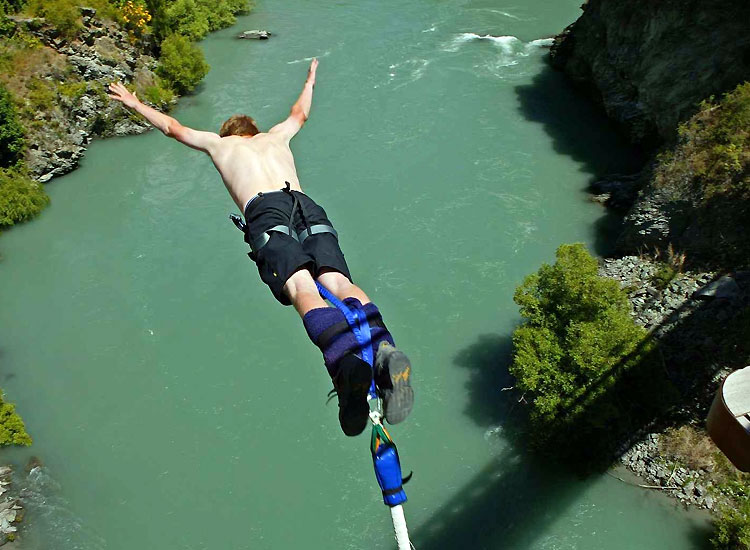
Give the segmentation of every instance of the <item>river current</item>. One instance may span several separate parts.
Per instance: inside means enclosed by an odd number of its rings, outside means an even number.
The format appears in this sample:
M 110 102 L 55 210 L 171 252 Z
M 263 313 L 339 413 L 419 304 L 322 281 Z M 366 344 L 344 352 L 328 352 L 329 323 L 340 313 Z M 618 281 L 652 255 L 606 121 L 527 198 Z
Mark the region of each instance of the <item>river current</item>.
M 398 343 L 412 358 L 417 402 L 411 418 L 392 429 L 406 471 L 414 470 L 405 511 L 416 549 L 704 549 L 706 518 L 686 513 L 664 496 L 634 487 L 605 474 L 582 480 L 527 456 L 504 436 L 519 407 L 505 391 L 511 332 L 519 317 L 511 295 L 524 276 L 552 259 L 559 243 L 581 241 L 600 253 L 607 249 L 610 225 L 599 206 L 587 201 L 586 186 L 594 175 L 629 170 L 637 161 L 604 119 L 543 63 L 551 37 L 578 16 L 580 0 L 441 0 L 329 2 L 258 0 L 255 11 L 201 44 L 213 69 L 194 95 L 183 98 L 173 114 L 185 124 L 214 131 L 232 113 L 247 112 L 265 128 L 284 118 L 300 90 L 312 55 L 321 60 L 310 121 L 292 143 L 303 188 L 329 210 L 355 279 L 379 305 Z M 389 516 L 374 482 L 367 435 L 346 439 L 338 428 L 335 402 L 324 404 L 330 385 L 317 350 L 309 343 L 293 309 L 280 307 L 259 281 L 240 234 L 226 218 L 235 209 L 207 157 L 153 133 L 94 143 L 78 170 L 47 185 L 53 202 L 39 219 L 1 236 L 0 381 L 8 399 L 16 403 L 35 441 L 33 448 L 4 452 L 20 468 L 34 454 L 45 468 L 24 479 L 28 512 L 24 549 L 393 549 Z M 238 30 L 267 29 L 276 36 L 264 42 L 234 40 Z

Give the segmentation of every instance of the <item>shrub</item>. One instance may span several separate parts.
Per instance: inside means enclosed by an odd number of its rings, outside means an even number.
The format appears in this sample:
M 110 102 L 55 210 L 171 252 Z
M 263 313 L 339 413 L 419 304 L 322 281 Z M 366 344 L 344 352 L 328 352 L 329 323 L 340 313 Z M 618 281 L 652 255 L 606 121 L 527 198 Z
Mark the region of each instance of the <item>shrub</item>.
M 230 26 L 236 22 L 235 14 L 247 11 L 248 7 L 248 0 L 222 0 L 218 2 L 211 0 L 197 0 L 198 7 L 206 14 L 210 31 L 216 30 Z
M 49 202 L 49 198 L 39 183 L 32 180 L 19 169 L 0 169 L 0 227 L 8 227 L 20 222 L 29 220 L 40 212 Z
M 0 2 L 0 37 L 4 37 L 11 36 L 15 33 L 16 26 L 7 16 L 7 11 L 3 7 L 1 0 Z
M 161 44 L 161 55 L 157 72 L 163 77 L 174 90 L 181 94 L 192 90 L 208 72 L 209 66 L 206 62 L 201 50 L 186 38 L 176 34 L 168 36 Z
M 654 170 L 654 185 L 669 198 L 671 213 L 670 232 L 683 249 L 689 253 L 692 259 L 731 267 L 744 264 L 750 253 L 750 241 L 747 237 L 747 221 L 750 211 L 750 82 L 746 82 L 725 95 L 719 102 L 712 97 L 701 103 L 699 111 L 679 127 L 679 141 L 674 148 L 659 155 Z
M 23 6 L 25 4 L 25 0 L 0 0 L 0 12 L 11 13 L 15 13 L 19 11 Z
M 204 7 L 197 4 L 195 0 L 176 0 L 167 6 L 165 13 L 169 27 L 172 32 L 185 37 L 191 40 L 199 40 L 205 37 L 209 33 L 208 12 Z
M 688 170 L 692 173 L 702 188 L 706 199 L 718 194 L 737 193 L 744 199 L 750 199 L 750 82 L 746 82 L 727 94 L 717 104 L 713 97 L 701 103 L 699 112 L 679 127 L 679 133 L 681 140 L 680 149 Z
M 0 445 L 4 446 L 11 445 L 22 445 L 27 446 L 31 445 L 32 441 L 26 430 L 22 419 L 15 411 L 15 405 L 5 402 L 0 392 Z
M 671 265 L 664 263 L 659 266 L 657 271 L 651 277 L 651 282 L 657 289 L 662 290 L 666 289 L 673 280 L 674 280 L 678 273 Z
M 558 247 L 555 265 L 544 264 L 537 273 L 528 276 L 516 290 L 514 298 L 525 320 L 513 335 L 513 360 L 509 371 L 516 379 L 516 386 L 531 406 L 531 425 L 536 444 L 555 443 L 570 448 L 585 440 L 593 462 L 601 458 L 593 447 L 601 447 L 601 452 L 613 442 L 605 439 L 627 432 L 637 416 L 631 414 L 647 392 L 640 384 L 661 384 L 661 379 L 647 379 L 642 371 L 652 371 L 654 346 L 646 337 L 646 331 L 635 324 L 630 315 L 630 306 L 626 294 L 615 281 L 597 276 L 597 261 L 590 256 L 581 243 Z
M 171 89 L 165 86 L 162 83 L 158 82 L 156 84 L 147 87 L 144 92 L 144 98 L 159 109 L 166 109 L 171 104 L 175 97 Z
M 61 83 L 57 85 L 57 92 L 61 95 L 69 99 L 76 100 L 81 99 L 85 94 L 87 90 L 87 85 L 85 81 L 73 81 L 69 82 Z
M 121 18 L 127 28 L 139 36 L 146 28 L 152 17 L 145 3 L 141 1 L 126 0 L 120 8 Z
M 24 131 L 18 120 L 12 98 L 9 92 L 0 83 L 0 168 L 6 168 L 14 165 L 20 161 L 23 151 L 25 143 L 24 136 Z
M 75 0 L 30 0 L 28 7 L 29 11 L 35 16 L 42 17 L 63 35 L 68 38 L 74 37 L 82 27 L 81 16 L 80 10 Z
M 151 28 L 154 36 L 159 43 L 165 39 L 170 34 L 169 23 L 165 14 L 166 4 L 165 0 L 145 0 L 147 8 L 152 17 L 151 24 Z
M 229 26 L 235 22 L 235 14 L 248 11 L 249 7 L 249 0 L 144 0 L 152 17 L 151 27 L 157 39 L 161 41 L 169 35 L 174 33 L 183 35 L 193 40 L 201 40 L 208 32 Z
M 719 550 L 750 550 L 750 500 L 746 499 L 738 507 L 728 506 L 722 507 L 715 521 L 715 533 L 711 540 L 713 547 Z

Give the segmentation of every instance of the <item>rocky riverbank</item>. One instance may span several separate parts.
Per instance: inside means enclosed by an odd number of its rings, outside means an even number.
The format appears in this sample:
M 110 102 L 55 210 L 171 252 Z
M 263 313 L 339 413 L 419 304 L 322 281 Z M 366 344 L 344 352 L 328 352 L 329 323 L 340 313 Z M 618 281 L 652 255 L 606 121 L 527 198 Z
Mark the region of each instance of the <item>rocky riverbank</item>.
M 16 539 L 17 528 L 16 523 L 21 520 L 23 512 L 23 508 L 19 499 L 13 486 L 12 479 L 13 471 L 11 467 L 7 466 L 0 466 L 0 546 Z
M 96 9 L 82 8 L 82 28 L 74 39 L 68 39 L 43 19 L 13 16 L 9 18 L 23 31 L 37 38 L 42 45 L 33 53 L 35 58 L 34 73 L 11 83 L 8 87 L 27 103 L 27 107 L 34 110 L 33 123 L 26 124 L 27 142 L 26 164 L 31 174 L 41 182 L 48 182 L 51 178 L 67 173 L 76 168 L 88 145 L 94 137 L 119 136 L 142 133 L 149 128 L 145 122 L 129 114 L 107 97 L 105 87 L 109 82 L 118 81 L 132 83 L 142 92 L 156 82 L 154 47 L 149 41 L 132 39 L 131 35 L 114 22 L 97 17 Z M 40 93 L 34 94 L 28 93 L 30 87 Z
M 750 307 L 750 271 L 741 271 L 721 275 L 715 272 L 679 271 L 680 258 L 667 254 L 663 262 L 648 257 L 631 256 L 603 260 L 598 274 L 617 280 L 628 293 L 634 321 L 648 330 L 659 342 L 665 371 L 681 396 L 667 426 L 654 426 L 621 456 L 621 463 L 644 479 L 649 487 L 662 488 L 664 492 L 686 504 L 712 510 L 720 502 L 727 502 L 730 497 L 722 488 L 723 475 L 718 472 L 717 451 L 702 429 L 718 382 L 735 368 L 742 366 L 743 353 L 737 350 L 731 325 Z M 727 462 L 720 462 L 720 466 L 727 468 Z

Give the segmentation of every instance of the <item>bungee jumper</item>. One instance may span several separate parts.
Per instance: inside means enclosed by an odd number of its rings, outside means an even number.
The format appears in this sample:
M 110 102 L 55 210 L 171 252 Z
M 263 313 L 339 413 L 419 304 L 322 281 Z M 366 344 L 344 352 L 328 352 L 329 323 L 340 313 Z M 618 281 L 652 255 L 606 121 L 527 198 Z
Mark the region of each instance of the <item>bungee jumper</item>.
M 399 550 L 409 550 L 411 546 L 401 504 L 407 500 L 402 486 L 410 478 L 403 479 L 397 449 L 381 422 L 382 417 L 392 425 L 403 421 L 412 410 L 414 397 L 410 381 L 411 365 L 405 354 L 397 349 L 378 308 L 353 281 L 339 244 L 337 233 L 324 210 L 302 191 L 289 143 L 309 117 L 318 61 L 313 59 L 301 94 L 292 107 L 288 118 L 265 132 L 260 131 L 252 118 L 246 115 L 234 115 L 224 122 L 218 133 L 194 130 L 181 124 L 175 119 L 143 104 L 119 82 L 109 85 L 110 97 L 142 115 L 167 136 L 209 155 L 233 200 L 245 216 L 231 214 L 230 218 L 243 233 L 245 242 L 250 246 L 249 258 L 256 263 L 261 278 L 281 304 L 295 307 L 312 342 L 319 348 L 338 397 L 340 427 L 347 436 L 356 436 L 364 430 L 369 418 L 372 422 L 371 451 L 376 476 L 385 504 L 389 506 Z
M 378 308 L 354 282 L 339 245 L 337 233 L 323 208 L 302 192 L 289 143 L 309 117 L 318 61 L 313 59 L 302 91 L 286 119 L 263 133 L 248 115 L 234 115 L 224 122 L 218 134 L 186 127 L 173 118 L 142 103 L 119 82 L 109 85 L 110 97 L 142 115 L 165 135 L 209 155 L 233 200 L 245 216 L 231 216 L 250 248 L 249 256 L 256 264 L 261 278 L 281 304 L 294 306 L 301 318 L 309 338 L 321 351 L 339 401 L 339 419 L 342 430 L 348 436 L 358 435 L 366 428 L 370 411 L 368 399 L 373 379 L 376 395 L 382 399 L 384 417 L 391 425 L 403 421 L 412 410 L 414 397 L 411 385 L 411 365 L 406 355 L 396 347 Z M 369 343 L 374 351 L 372 366 L 362 357 L 362 348 L 341 309 L 328 305 L 321 296 L 318 284 L 329 291 L 332 297 L 351 310 L 359 311 L 369 325 Z

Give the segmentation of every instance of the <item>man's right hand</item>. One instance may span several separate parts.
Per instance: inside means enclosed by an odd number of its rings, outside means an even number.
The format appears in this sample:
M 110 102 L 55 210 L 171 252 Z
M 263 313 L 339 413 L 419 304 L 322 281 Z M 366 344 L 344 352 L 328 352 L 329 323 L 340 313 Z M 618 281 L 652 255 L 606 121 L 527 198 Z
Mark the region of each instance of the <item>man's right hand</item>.
M 120 82 L 109 84 L 109 97 L 124 104 L 127 107 L 132 109 L 136 107 L 140 102 L 135 94 L 126 89 Z

